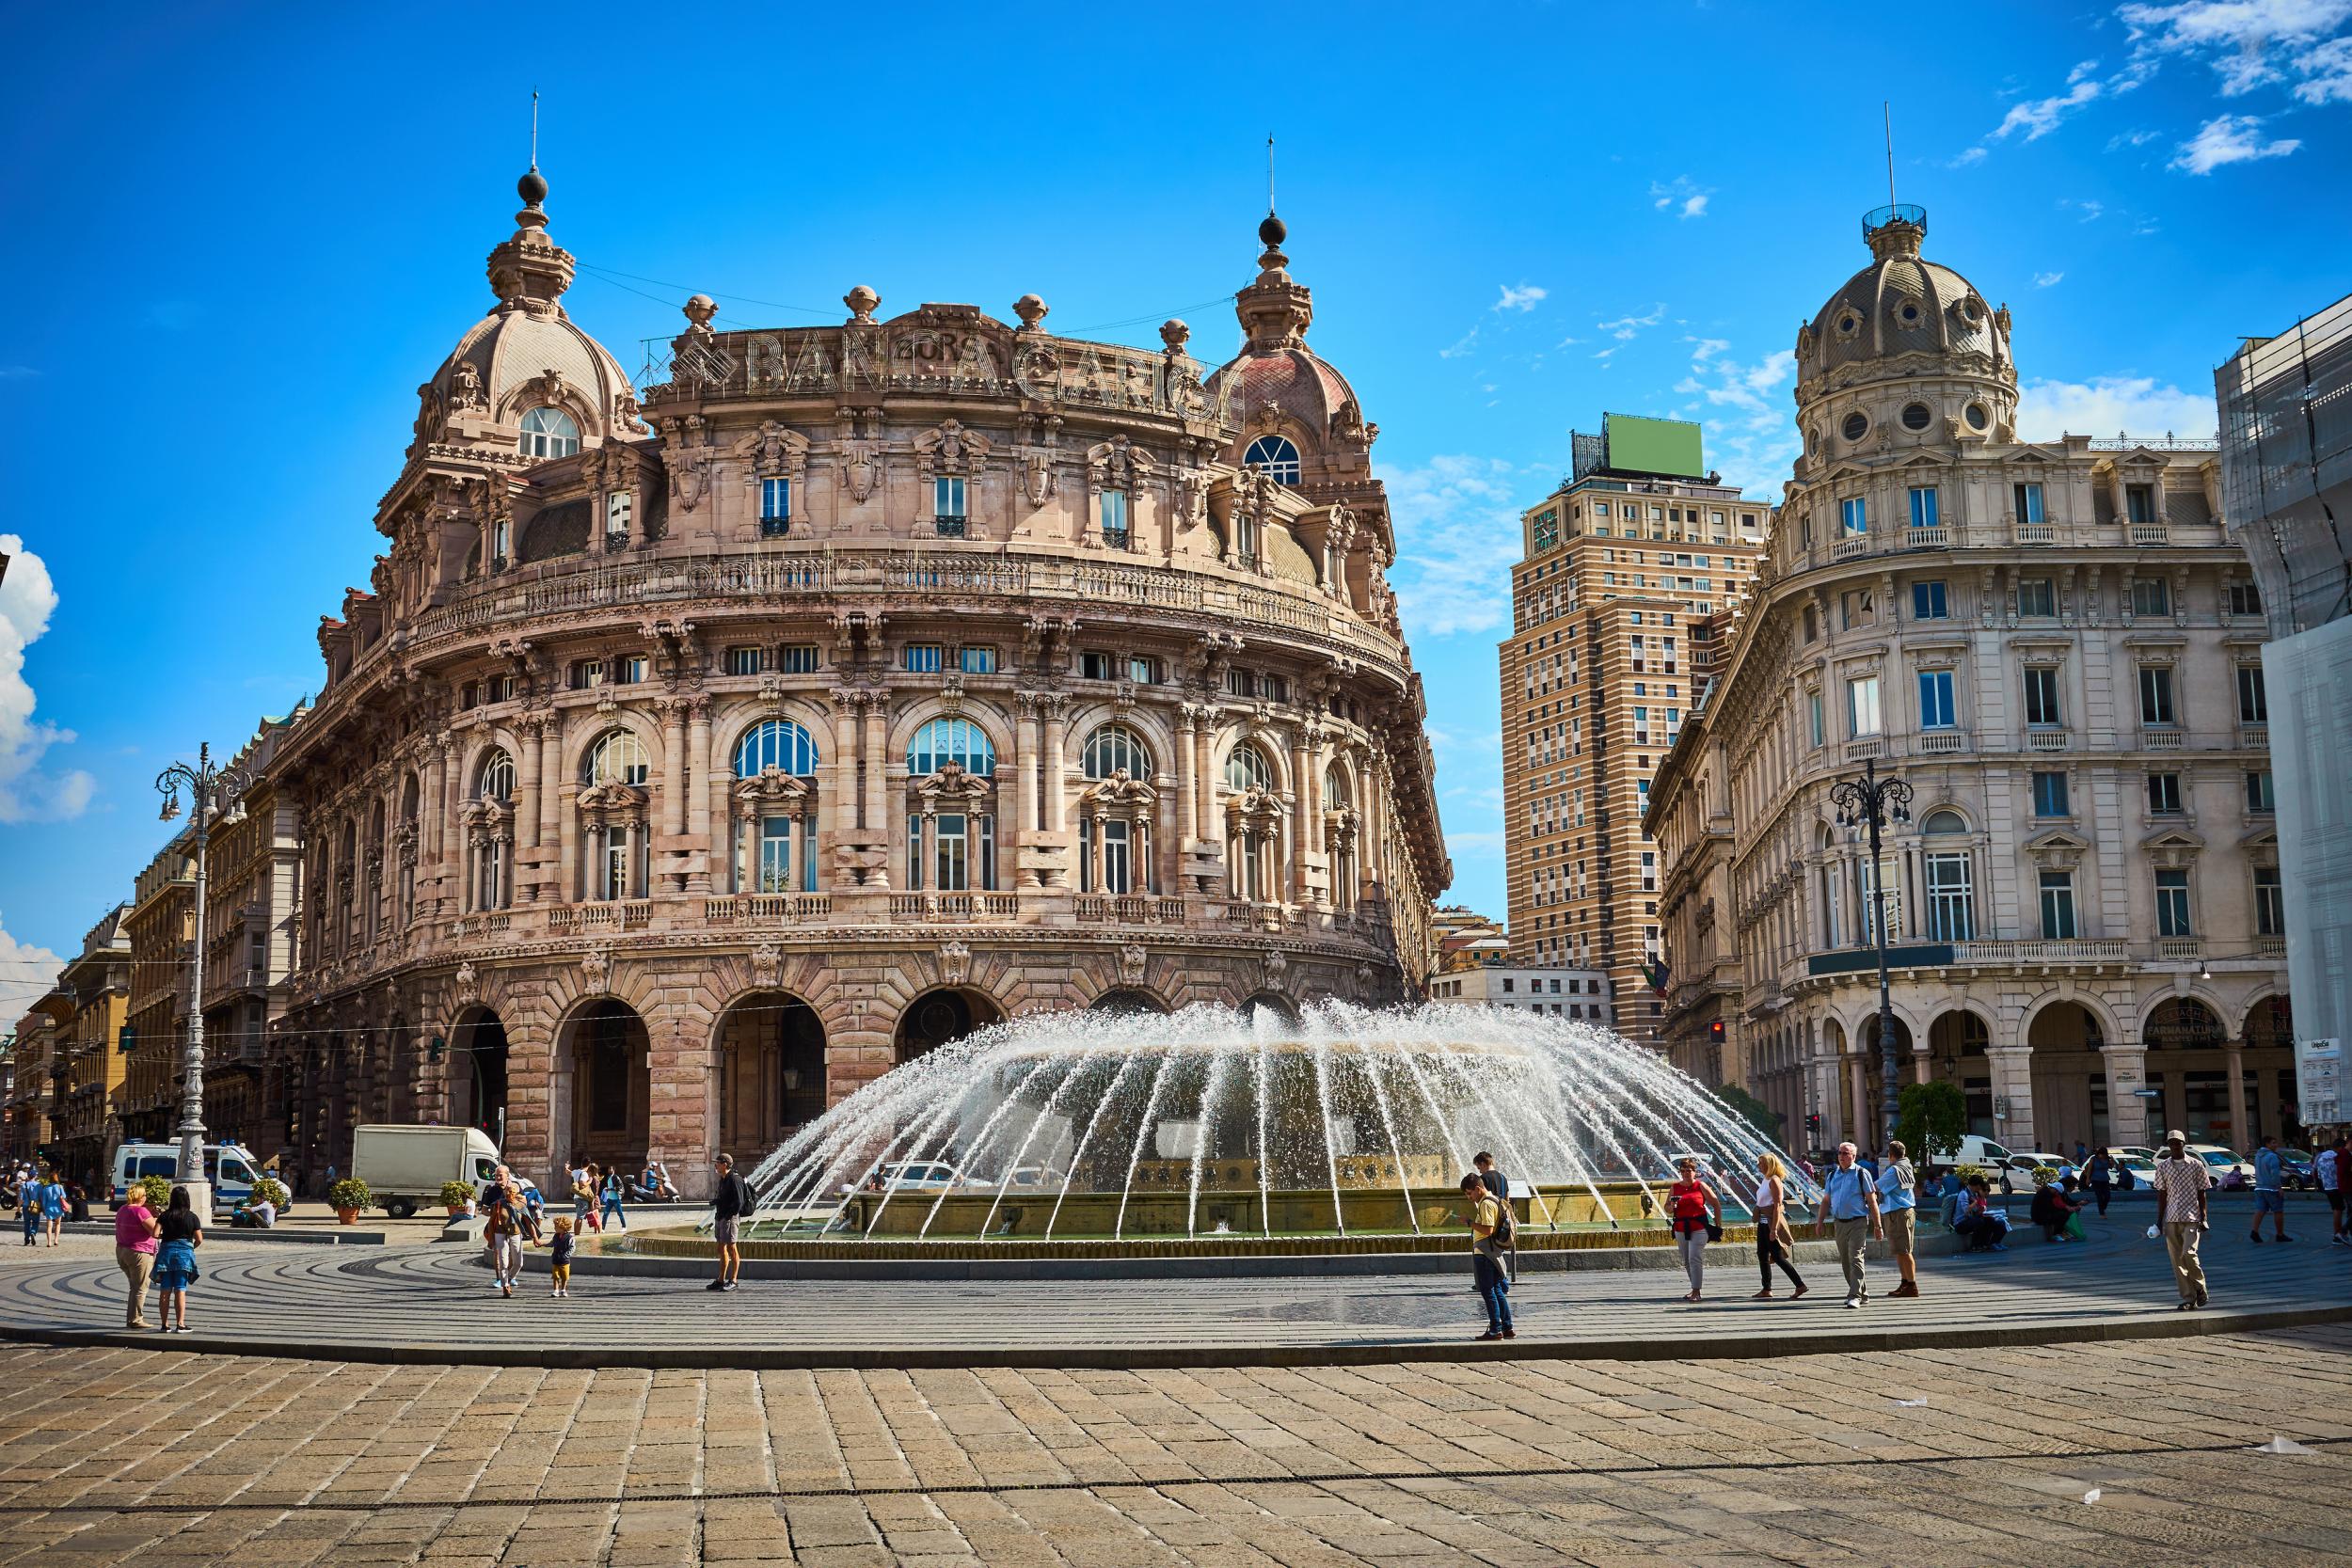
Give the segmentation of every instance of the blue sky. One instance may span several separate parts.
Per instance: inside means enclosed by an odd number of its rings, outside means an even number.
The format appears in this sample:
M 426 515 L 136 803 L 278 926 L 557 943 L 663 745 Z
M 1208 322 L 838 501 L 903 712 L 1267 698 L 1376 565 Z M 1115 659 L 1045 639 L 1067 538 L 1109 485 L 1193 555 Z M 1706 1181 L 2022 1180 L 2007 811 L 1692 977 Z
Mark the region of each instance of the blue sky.
M 777 325 L 835 318 L 850 285 L 870 283 L 892 312 L 928 299 L 974 302 L 1003 317 L 1025 291 L 1050 302 L 1050 327 L 1155 345 L 1158 321 L 1182 312 L 1212 361 L 1236 341 L 1228 295 L 1251 277 L 1271 131 L 1295 275 L 1316 291 L 1313 345 L 1357 384 L 1399 515 L 1406 625 L 1428 685 L 1459 899 L 1502 910 L 1496 661 L 1518 508 L 1546 492 L 1604 409 L 1704 419 L 1712 461 L 1765 496 L 1785 478 L 1794 330 L 1863 260 L 1857 217 L 1886 196 L 1879 102 L 1893 91 L 1898 195 L 1930 209 L 1929 252 L 2013 308 L 2031 434 L 2211 429 L 2211 371 L 2242 334 L 2273 332 L 2344 292 L 2352 213 L 2352 0 L 1971 8 L 1963 25 L 1902 9 L 1664 1 L 1641 7 L 1025 8 L 999 20 L 968 7 L 665 11 L 597 7 L 408 9 L 186 5 L 119 22 L 96 6 L 18 11 L 12 94 L 1 110 L 0 414 L 19 435 L 0 547 L 21 555 L 0 593 L 0 1008 L 119 896 L 160 841 L 151 777 L 203 737 L 229 749 L 317 684 L 316 624 L 370 568 L 373 504 L 396 472 L 421 382 L 488 302 L 482 258 L 508 230 L 537 85 L 553 234 L 589 266 L 566 303 L 632 367 L 642 339 L 673 335 L 690 288 L 717 295 L 729 322 Z

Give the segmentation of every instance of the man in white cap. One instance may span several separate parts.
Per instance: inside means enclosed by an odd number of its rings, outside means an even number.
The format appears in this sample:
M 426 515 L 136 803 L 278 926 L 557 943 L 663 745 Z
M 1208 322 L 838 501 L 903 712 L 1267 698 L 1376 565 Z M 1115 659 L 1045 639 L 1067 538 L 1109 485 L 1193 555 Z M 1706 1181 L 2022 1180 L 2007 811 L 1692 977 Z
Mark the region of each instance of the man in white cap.
M 2179 1310 L 2200 1309 L 2208 1304 L 2207 1285 L 2199 1254 L 2201 1236 L 2208 1226 L 2207 1206 L 2213 1177 L 2202 1160 L 2186 1156 L 2185 1133 L 2174 1129 L 2166 1134 L 2166 1152 L 2156 1163 L 2153 1183 L 2162 1230 L 2181 1297 Z

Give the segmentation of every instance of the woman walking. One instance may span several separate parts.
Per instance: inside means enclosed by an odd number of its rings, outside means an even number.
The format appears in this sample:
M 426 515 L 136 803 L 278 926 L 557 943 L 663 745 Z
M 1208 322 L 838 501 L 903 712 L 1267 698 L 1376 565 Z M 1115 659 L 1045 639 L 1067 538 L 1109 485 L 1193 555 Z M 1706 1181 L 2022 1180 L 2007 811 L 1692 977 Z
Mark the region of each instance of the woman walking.
M 584 1233 L 588 1227 L 596 1202 L 596 1189 L 591 1183 L 592 1168 L 582 1156 L 575 1156 L 570 1171 L 571 1193 L 574 1202 L 573 1227 L 576 1232 Z
M 624 1180 L 616 1166 L 604 1172 L 601 1189 L 601 1206 L 599 1213 L 599 1228 L 610 1228 L 606 1222 L 626 1228 L 626 1216 L 623 1205 Z
M 2106 1213 L 2113 1187 L 2116 1164 L 2110 1151 L 2103 1147 L 2094 1153 L 2084 1172 L 2084 1180 L 2089 1185 L 2095 1199 L 2098 1212 L 2103 1216 Z
M 1710 1227 L 1721 1227 L 1720 1197 L 1699 1176 L 1696 1159 L 1686 1155 L 1677 1162 L 1680 1178 L 1669 1190 L 1668 1201 L 1675 1237 L 1692 1288 L 1684 1300 L 1694 1304 L 1702 1298 L 1705 1249 L 1710 1239 Z
M 155 1280 L 161 1298 L 163 1333 L 188 1331 L 186 1288 L 201 1276 L 196 1259 L 196 1249 L 204 1243 L 201 1227 L 185 1186 L 175 1187 L 160 1227 L 160 1244 L 155 1266 Z M 173 1323 L 176 1305 L 178 1323 Z
M 42 1228 L 46 1246 L 55 1247 L 60 1243 L 68 1202 L 66 1189 L 60 1176 L 54 1169 L 49 1172 L 41 1190 Z
M 1793 1233 L 1787 1222 L 1787 1167 L 1776 1154 L 1766 1152 L 1757 1162 L 1759 1175 L 1754 1208 L 1756 1245 L 1762 1288 L 1752 1299 L 1774 1300 L 1772 1270 L 1776 1264 L 1794 1287 L 1788 1299 L 1794 1300 L 1806 1293 L 1809 1288 L 1792 1266 Z

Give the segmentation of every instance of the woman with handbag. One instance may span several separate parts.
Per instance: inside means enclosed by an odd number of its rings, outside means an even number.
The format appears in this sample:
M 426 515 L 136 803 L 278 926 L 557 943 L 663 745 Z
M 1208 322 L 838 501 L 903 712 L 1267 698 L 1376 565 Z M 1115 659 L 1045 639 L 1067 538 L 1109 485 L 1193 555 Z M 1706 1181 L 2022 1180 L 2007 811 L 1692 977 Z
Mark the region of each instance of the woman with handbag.
M 1669 1189 L 1668 1205 L 1674 1233 L 1692 1289 L 1684 1299 L 1694 1304 L 1702 1299 L 1705 1250 L 1712 1235 L 1721 1233 L 1721 1202 L 1713 1188 L 1700 1179 L 1695 1157 L 1683 1156 L 1678 1162 L 1680 1179 Z
M 1776 1154 L 1767 1152 L 1757 1160 L 1758 1178 L 1754 1207 L 1756 1244 L 1762 1287 L 1752 1299 L 1773 1300 L 1772 1269 L 1776 1264 L 1794 1287 L 1789 1299 L 1799 1298 L 1810 1289 L 1793 1268 L 1792 1256 L 1794 1237 L 1787 1220 L 1787 1167 Z
M 163 1333 L 184 1332 L 188 1330 L 186 1291 L 200 1275 L 194 1252 L 204 1242 L 199 1218 L 194 1211 L 187 1188 L 175 1186 L 159 1228 L 160 1243 L 153 1277 L 160 1293 Z M 173 1323 L 176 1306 L 178 1322 Z

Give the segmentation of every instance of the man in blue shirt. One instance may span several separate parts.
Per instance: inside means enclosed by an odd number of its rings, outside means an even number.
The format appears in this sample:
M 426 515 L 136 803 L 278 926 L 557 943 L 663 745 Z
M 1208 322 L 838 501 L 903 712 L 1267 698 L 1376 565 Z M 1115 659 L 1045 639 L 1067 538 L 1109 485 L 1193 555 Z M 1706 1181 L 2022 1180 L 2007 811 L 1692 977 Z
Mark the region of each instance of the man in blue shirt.
M 1876 1182 L 1883 1231 L 1901 1275 L 1901 1283 L 1890 1293 L 1894 1297 L 1917 1297 L 1920 1293 L 1916 1283 L 1915 1251 L 1915 1212 L 1916 1201 L 1916 1170 L 1908 1159 L 1906 1146 L 1898 1139 L 1888 1144 L 1886 1163 Z
M 1867 1299 L 1865 1262 L 1867 1236 L 1881 1233 L 1878 1192 L 1870 1177 L 1856 1162 L 1856 1145 L 1845 1141 L 1836 1148 L 1836 1166 L 1826 1174 L 1817 1218 L 1831 1222 L 1849 1291 L 1846 1307 L 1858 1309 Z
M 2263 1239 L 2260 1228 L 2262 1217 L 2267 1212 L 2273 1219 L 2275 1241 L 2282 1243 L 2293 1241 L 2284 1229 L 2283 1163 L 2278 1148 L 2278 1140 L 2275 1135 L 2265 1137 L 2254 1159 L 2254 1209 L 2251 1240 L 2259 1244 Z

